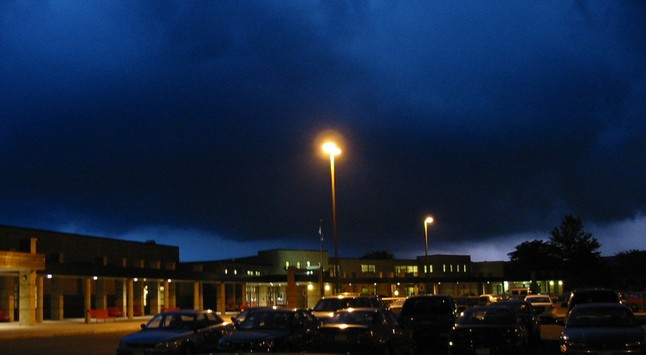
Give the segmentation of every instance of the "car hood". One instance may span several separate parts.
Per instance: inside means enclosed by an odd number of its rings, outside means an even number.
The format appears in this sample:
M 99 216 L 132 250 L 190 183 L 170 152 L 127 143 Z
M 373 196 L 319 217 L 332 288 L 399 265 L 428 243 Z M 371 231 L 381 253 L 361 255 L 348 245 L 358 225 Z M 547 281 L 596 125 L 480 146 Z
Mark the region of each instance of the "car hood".
M 642 328 L 638 326 L 633 327 L 584 327 L 568 328 L 563 331 L 563 335 L 572 341 L 577 342 L 588 342 L 601 343 L 610 341 L 615 342 L 620 340 L 629 341 L 639 341 L 643 340 L 644 332 Z
M 284 330 L 274 329 L 268 329 L 266 330 L 238 330 L 234 332 L 230 335 L 223 337 L 224 341 L 233 342 L 245 342 L 261 340 L 273 340 L 288 336 L 288 331 Z
M 190 335 L 194 332 L 184 329 L 150 329 L 148 330 L 143 330 L 126 336 L 122 338 L 122 342 L 131 343 L 154 343 L 164 341 L 170 341 L 179 338 L 185 337 Z

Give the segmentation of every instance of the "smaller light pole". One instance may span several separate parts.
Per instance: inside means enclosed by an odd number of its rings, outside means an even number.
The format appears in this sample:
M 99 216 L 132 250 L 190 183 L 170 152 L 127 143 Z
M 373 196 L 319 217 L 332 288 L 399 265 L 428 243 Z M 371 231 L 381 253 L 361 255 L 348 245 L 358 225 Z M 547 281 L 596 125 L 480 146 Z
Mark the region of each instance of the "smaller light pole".
M 434 221 L 433 217 L 429 216 L 428 215 L 424 221 L 424 225 L 425 247 L 425 266 L 424 266 L 426 278 L 426 294 L 430 294 L 429 290 L 430 284 L 429 266 L 428 245 L 428 225 L 433 223 Z

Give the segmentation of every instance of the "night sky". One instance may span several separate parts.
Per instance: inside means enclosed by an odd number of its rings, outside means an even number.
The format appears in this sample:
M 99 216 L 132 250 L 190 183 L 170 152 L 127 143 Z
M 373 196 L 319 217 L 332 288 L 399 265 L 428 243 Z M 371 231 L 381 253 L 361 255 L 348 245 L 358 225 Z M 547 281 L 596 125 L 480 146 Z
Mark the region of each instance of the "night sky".
M 319 151 L 323 135 L 333 134 L 344 152 L 336 158 L 337 217 L 340 256 L 357 257 L 374 250 L 389 250 L 399 259 L 424 255 L 424 218 L 429 213 L 437 221 L 429 227 L 429 253 L 471 254 L 473 260 L 508 260 L 507 254 L 524 240 L 546 239 L 566 214 L 578 215 L 600 243 L 603 256 L 646 247 L 646 3 L 642 1 L 150 1 L 3 1 L 0 9 L 0 224 L 180 246 L 181 261 L 211 260 L 253 255 L 259 250 L 279 248 L 321 248 L 317 233 L 321 224 L 325 248 L 332 255 L 332 208 L 329 160 Z

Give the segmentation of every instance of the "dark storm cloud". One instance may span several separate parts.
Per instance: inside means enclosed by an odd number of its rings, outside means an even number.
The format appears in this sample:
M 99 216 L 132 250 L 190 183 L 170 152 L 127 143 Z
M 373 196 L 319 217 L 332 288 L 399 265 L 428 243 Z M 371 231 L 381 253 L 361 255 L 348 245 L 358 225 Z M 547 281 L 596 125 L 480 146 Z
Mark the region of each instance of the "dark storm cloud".
M 349 255 L 380 248 L 412 250 L 420 243 L 401 241 L 419 235 L 424 214 L 435 214 L 434 236 L 445 243 L 551 230 L 565 213 L 574 213 L 597 225 L 634 218 L 643 213 L 646 202 L 646 122 L 645 8 L 640 2 L 390 2 L 62 2 L 43 4 L 4 2 L 0 5 L 0 116 L 2 123 L 0 161 L 5 168 L 0 177 L 4 223 L 46 228 L 72 223 L 116 237 L 150 225 L 199 230 L 204 234 L 242 240 L 299 240 L 312 237 L 321 218 L 330 230 L 329 166 L 313 144 L 319 131 L 334 129 L 345 135 L 344 153 L 337 161 L 339 232 L 344 236 L 341 248 Z

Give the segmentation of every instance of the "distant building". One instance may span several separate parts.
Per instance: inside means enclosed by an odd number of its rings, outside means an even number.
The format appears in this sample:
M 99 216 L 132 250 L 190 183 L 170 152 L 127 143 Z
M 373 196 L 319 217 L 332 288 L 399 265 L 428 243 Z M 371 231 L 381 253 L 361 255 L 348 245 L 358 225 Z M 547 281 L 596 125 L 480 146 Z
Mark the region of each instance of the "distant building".
M 212 309 L 222 313 L 239 311 L 241 307 L 259 305 L 286 305 L 294 307 L 311 307 L 323 296 L 330 296 L 337 292 L 347 292 L 388 296 L 407 296 L 426 293 L 461 295 L 476 295 L 486 293 L 503 293 L 511 287 L 518 287 L 530 281 L 506 281 L 504 262 L 472 262 L 468 255 L 429 255 L 427 266 L 425 256 L 414 259 L 373 259 L 339 258 L 339 275 L 333 272 L 327 250 L 284 249 L 262 250 L 257 255 L 233 259 L 196 262 L 179 262 L 179 247 L 90 236 L 0 225 L 0 308 L 11 320 L 30 326 L 45 319 L 84 318 L 90 322 L 90 309 L 120 310 L 127 317 L 156 314 L 168 308 Z M 556 281 L 532 280 L 548 286 Z M 558 288 L 545 288 L 551 292 L 559 292 Z

